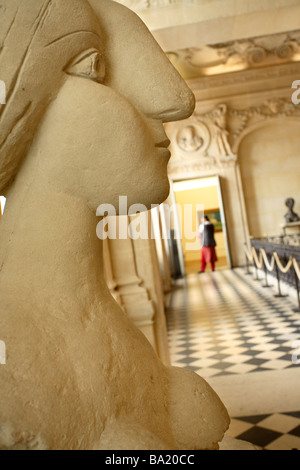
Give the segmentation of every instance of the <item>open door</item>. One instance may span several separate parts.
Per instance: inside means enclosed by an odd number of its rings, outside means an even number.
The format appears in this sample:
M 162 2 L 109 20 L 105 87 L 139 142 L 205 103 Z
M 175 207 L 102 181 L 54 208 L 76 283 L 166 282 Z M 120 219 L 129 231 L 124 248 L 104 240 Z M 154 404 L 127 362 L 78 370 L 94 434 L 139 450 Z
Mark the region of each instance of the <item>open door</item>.
M 185 268 L 185 264 L 183 248 L 182 243 L 182 221 L 179 216 L 178 212 L 176 209 L 176 204 L 177 206 L 176 199 L 174 189 L 174 184 L 171 180 L 170 185 L 170 193 L 172 204 L 174 209 L 173 214 L 173 227 L 171 227 L 171 231 L 170 236 L 172 253 L 175 269 L 175 273 L 176 273 L 174 277 L 183 277 L 186 273 Z
M 230 269 L 232 268 L 232 264 L 230 251 L 229 247 L 228 236 L 226 221 L 226 218 L 224 209 L 223 198 L 222 193 L 221 180 L 220 176 L 217 176 L 217 185 L 219 198 L 220 208 L 220 215 L 223 233 L 224 235 L 225 245 L 226 249 L 226 253 L 228 265 Z
M 203 215 L 208 215 L 215 228 L 215 237 L 217 245 L 216 249 L 219 261 L 216 265 L 216 270 L 225 269 L 230 269 L 232 266 L 228 240 L 225 214 L 222 195 L 221 181 L 219 176 L 213 176 L 194 179 L 178 181 L 173 181 L 171 185 L 171 195 L 173 203 L 177 208 L 177 212 L 181 213 L 174 218 L 176 235 L 181 239 L 177 241 L 176 247 L 182 274 L 197 273 L 200 269 L 201 248 L 199 236 L 199 228 Z

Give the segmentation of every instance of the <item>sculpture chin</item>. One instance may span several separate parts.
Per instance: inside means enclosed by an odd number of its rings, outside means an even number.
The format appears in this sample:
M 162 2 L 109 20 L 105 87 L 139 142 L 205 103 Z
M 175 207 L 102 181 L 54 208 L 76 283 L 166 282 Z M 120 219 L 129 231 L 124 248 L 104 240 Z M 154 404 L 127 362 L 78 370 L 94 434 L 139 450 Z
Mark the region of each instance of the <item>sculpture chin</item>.
M 115 199 L 113 205 L 116 210 L 117 215 L 132 215 L 132 211 L 135 213 L 142 212 L 153 209 L 154 206 L 160 205 L 166 201 L 170 193 L 170 182 L 167 174 L 167 170 L 165 170 L 163 175 L 161 171 L 159 174 L 155 173 L 156 178 L 144 179 L 141 184 L 136 183 L 131 189 L 131 191 L 122 193 L 122 190 L 120 189 L 121 194 Z
M 143 204 L 146 206 L 147 210 L 148 210 L 152 209 L 154 205 L 155 206 L 159 205 L 165 202 L 168 197 L 170 193 L 170 183 L 168 177 L 165 177 L 155 182 L 155 186 L 153 188 L 153 192 L 152 196 L 149 197 L 149 193 L 143 198 L 144 200 Z

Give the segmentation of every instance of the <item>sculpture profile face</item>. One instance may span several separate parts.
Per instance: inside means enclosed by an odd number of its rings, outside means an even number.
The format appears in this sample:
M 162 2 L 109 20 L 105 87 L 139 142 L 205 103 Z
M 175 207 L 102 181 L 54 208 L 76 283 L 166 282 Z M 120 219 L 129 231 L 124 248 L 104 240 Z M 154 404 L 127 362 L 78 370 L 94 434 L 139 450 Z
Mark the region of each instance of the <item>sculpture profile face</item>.
M 106 198 L 105 202 L 117 205 L 119 195 L 127 195 L 130 203 L 140 203 L 148 205 L 162 202 L 168 195 L 167 165 L 170 155 L 167 149 L 169 142 L 161 123 L 188 117 L 193 109 L 194 97 L 138 17 L 127 9 L 109 0 L 63 0 L 22 2 L 5 0 L 3 14 L 11 17 L 11 27 L 0 40 L 6 46 L 0 62 L 7 75 L 3 77 L 8 86 L 8 103 L 0 109 L 1 128 L 0 147 L 0 189 L 6 188 L 19 169 L 20 162 L 27 158 L 29 147 L 32 169 L 41 180 L 46 175 L 52 191 L 68 193 L 84 199 L 93 210 Z M 29 25 L 18 24 L 19 15 L 24 18 L 25 13 L 29 18 Z M 17 43 L 13 35 L 17 32 L 23 39 Z M 32 36 L 33 25 L 37 28 Z M 15 150 L 12 158 L 12 143 Z M 15 81 L 16 69 L 19 75 Z
M 109 293 L 102 271 L 102 246 L 93 230 L 97 205 L 104 203 L 118 205 L 119 195 L 128 195 L 128 204 L 139 203 L 149 205 L 163 201 L 168 193 L 167 163 L 170 155 L 163 122 L 187 118 L 193 110 L 194 97 L 138 17 L 129 10 L 110 0 L 0 0 L 0 76 L 7 88 L 6 105 L 0 105 L 0 193 L 7 195 L 8 204 L 1 222 L 0 264 L 1 334 L 7 346 L 7 365 L 0 369 L 0 447 L 9 448 L 23 444 L 24 448 L 109 449 L 121 445 L 120 449 L 214 448 L 227 426 L 228 418 L 225 408 L 206 383 L 190 371 L 165 368 L 157 358 L 151 346 L 134 326 Z M 215 428 L 215 415 L 220 421 Z

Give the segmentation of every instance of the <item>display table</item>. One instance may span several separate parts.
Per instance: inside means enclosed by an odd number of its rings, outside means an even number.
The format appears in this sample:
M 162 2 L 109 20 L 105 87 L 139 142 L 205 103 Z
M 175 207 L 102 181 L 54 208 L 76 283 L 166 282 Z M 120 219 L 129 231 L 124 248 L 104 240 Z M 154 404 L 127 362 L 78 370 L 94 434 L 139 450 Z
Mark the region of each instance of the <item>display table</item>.
M 285 224 L 282 224 L 281 227 L 283 229 L 284 235 L 287 235 L 286 230 L 290 228 L 292 229 L 294 228 L 298 228 L 299 234 L 300 232 L 300 221 L 296 221 L 298 222 L 293 222 Z

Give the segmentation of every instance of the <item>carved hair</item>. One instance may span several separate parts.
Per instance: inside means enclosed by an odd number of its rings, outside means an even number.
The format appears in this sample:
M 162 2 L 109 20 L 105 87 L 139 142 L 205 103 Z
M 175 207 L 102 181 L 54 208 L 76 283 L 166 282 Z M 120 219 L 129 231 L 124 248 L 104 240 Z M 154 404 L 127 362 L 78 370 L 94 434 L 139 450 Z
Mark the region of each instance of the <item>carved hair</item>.
M 87 0 L 0 0 L 0 79 L 5 83 L 7 91 L 6 104 L 0 105 L 0 193 L 4 194 L 15 177 L 32 141 L 36 130 L 48 105 L 56 96 L 66 77 L 64 70 L 70 60 L 82 51 L 82 39 L 91 33 L 96 33 L 99 26 L 92 9 Z M 67 21 L 57 21 L 58 18 L 67 18 Z M 87 29 L 83 30 L 82 24 L 86 25 Z

